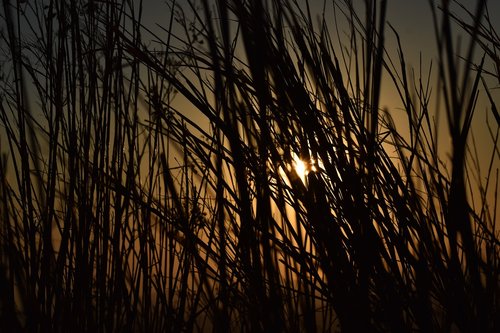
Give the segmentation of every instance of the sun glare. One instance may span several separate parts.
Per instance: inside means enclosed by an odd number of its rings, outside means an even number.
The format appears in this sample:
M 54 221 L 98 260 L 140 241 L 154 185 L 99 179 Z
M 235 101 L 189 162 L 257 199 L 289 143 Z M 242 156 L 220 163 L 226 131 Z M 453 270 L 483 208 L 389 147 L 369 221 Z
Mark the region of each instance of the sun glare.
M 294 155 L 293 167 L 300 178 L 305 185 L 306 181 L 306 177 L 310 171 L 316 171 L 316 168 L 314 160 L 309 161 L 305 161 L 301 159 L 296 155 Z
M 294 161 L 294 166 L 295 170 L 303 182 L 305 181 L 306 174 L 307 170 L 305 162 L 301 160 L 297 157 Z

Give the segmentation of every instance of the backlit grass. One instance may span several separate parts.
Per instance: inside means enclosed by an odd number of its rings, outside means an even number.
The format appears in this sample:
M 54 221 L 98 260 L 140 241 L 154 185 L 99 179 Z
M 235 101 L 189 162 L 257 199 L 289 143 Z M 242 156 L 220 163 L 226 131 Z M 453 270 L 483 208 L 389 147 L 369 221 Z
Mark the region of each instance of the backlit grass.
M 435 331 L 492 332 L 500 330 L 500 249 L 497 219 L 499 113 L 493 88 L 498 84 L 498 40 L 485 1 L 477 1 L 472 10 L 450 1 L 432 2 L 437 58 L 431 67 L 411 73 L 398 32 L 387 24 L 386 1 L 365 1 L 362 6 L 344 0 L 324 2 L 330 17 L 313 14 L 307 3 L 291 0 L 255 1 L 169 1 L 164 7 L 164 19 L 157 30 L 142 25 L 144 1 L 49 1 L 4 2 L 2 14 L 0 101 L 0 180 L 0 322 L 3 329 L 34 332 L 314 332 Z M 404 124 L 393 120 L 394 111 L 382 108 L 382 84 L 397 92 L 406 118 Z M 476 141 L 472 123 L 484 120 L 488 140 Z M 477 100 L 487 100 L 486 112 L 478 113 Z M 396 55 L 385 50 L 388 42 L 399 45 Z M 449 138 L 450 147 L 441 147 L 437 136 Z M 455 34 L 464 35 L 460 49 Z

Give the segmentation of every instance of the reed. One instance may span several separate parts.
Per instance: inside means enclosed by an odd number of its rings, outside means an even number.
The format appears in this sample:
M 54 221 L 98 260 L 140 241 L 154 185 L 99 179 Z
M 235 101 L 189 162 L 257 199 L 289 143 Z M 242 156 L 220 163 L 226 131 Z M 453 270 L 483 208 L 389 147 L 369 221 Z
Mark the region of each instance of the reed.
M 335 20 L 313 14 L 308 3 L 294 0 L 248 1 L 237 0 L 169 2 L 159 31 L 143 25 L 143 1 L 82 1 L 4 2 L 2 15 L 5 27 L 0 44 L 4 63 L 0 94 L 1 149 L 0 178 L 0 324 L 3 329 L 32 332 L 100 331 L 135 332 L 292 332 L 435 331 L 492 332 L 500 330 L 500 244 L 496 225 L 500 118 L 492 88 L 498 76 L 498 39 L 485 1 L 479 0 L 473 10 L 454 2 L 431 3 L 437 48 L 437 68 L 412 80 L 398 32 L 387 24 L 386 1 L 365 1 L 363 9 L 346 0 L 325 4 Z M 472 126 L 480 96 L 489 102 L 487 128 L 490 134 L 488 163 L 485 172 L 474 141 Z M 403 105 L 407 126 L 394 121 L 389 110 L 381 109 L 383 77 L 389 78 Z M 454 25 L 468 36 L 465 52 L 457 54 Z M 438 132 L 450 138 L 449 156 L 438 144 Z M 436 122 L 442 112 L 449 133 L 442 133 Z M 397 55 L 386 50 L 388 39 L 398 44 Z M 308 173 L 298 174 L 299 158 Z

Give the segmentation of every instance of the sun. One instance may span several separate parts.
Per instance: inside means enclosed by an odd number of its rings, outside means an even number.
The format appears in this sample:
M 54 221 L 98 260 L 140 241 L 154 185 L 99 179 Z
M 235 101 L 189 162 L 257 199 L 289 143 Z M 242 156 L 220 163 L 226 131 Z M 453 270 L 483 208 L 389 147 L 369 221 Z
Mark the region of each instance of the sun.
M 293 159 L 293 167 L 303 183 L 306 184 L 306 179 L 308 174 L 312 171 L 316 171 L 316 168 L 314 160 L 306 161 L 303 160 L 298 156 L 294 154 Z
M 298 158 L 294 159 L 294 168 L 297 173 L 303 182 L 304 182 L 305 178 L 307 174 L 307 170 L 305 162 Z

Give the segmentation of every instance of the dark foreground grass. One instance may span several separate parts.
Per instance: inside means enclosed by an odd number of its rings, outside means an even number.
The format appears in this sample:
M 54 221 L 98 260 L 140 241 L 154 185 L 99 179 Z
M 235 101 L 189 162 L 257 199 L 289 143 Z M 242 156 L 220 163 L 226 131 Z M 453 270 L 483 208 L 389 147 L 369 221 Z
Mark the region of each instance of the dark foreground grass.
M 305 3 L 297 1 L 207 1 L 172 2 L 156 35 L 141 24 L 142 2 L 73 1 L 5 2 L 3 8 L 1 116 L 0 213 L 0 321 L 3 330 L 38 332 L 315 332 L 434 331 L 490 332 L 500 331 L 500 245 L 496 223 L 498 179 L 498 141 L 500 118 L 490 86 L 498 79 L 498 34 L 492 29 L 486 3 L 480 0 L 472 10 L 444 1 L 433 9 L 438 60 L 432 72 L 411 80 L 402 49 L 393 57 L 385 52 L 385 39 L 400 40 L 397 32 L 386 28 L 386 1 L 366 1 L 361 9 L 346 0 L 325 3 L 334 16 L 316 18 Z M 489 156 L 477 158 L 471 129 L 478 99 L 484 94 L 489 104 L 488 110 Z M 388 111 L 380 110 L 382 77 L 390 77 L 403 105 L 409 133 L 402 133 Z M 444 115 L 451 144 L 448 155 L 438 144 L 439 109 Z M 464 53 L 458 53 L 452 27 L 457 24 L 469 36 Z M 304 179 L 296 171 L 297 156 L 306 163 L 309 172 Z

